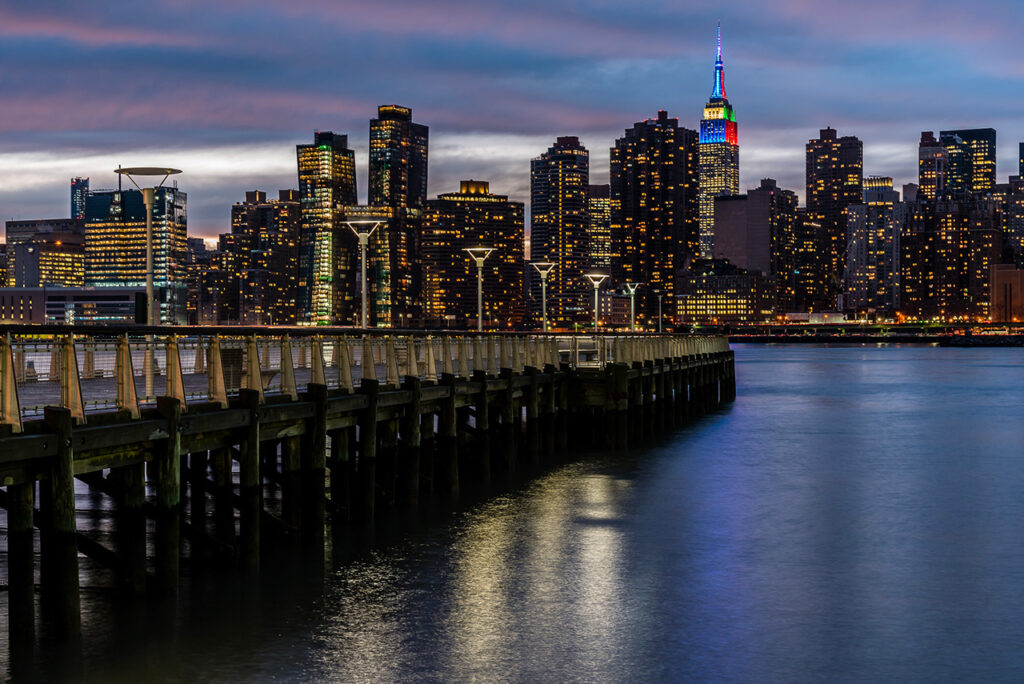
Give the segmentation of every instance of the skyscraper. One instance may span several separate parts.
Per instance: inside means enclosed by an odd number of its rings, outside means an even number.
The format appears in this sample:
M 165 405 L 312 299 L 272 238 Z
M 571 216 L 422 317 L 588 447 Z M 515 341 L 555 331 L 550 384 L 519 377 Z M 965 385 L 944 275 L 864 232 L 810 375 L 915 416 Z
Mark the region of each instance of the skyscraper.
M 347 323 L 353 321 L 357 243 L 349 229 L 340 223 L 340 212 L 344 206 L 357 204 L 354 152 L 348 148 L 347 136 L 327 131 L 316 131 L 313 144 L 296 145 L 301 219 L 298 294 L 303 320 L 314 323 Z
M 846 307 L 863 311 L 869 309 L 892 312 L 898 310 L 901 305 L 900 274 L 901 235 L 907 218 L 907 205 L 900 201 L 899 193 L 894 190 L 891 177 L 871 177 L 864 180 L 863 202 L 847 206 L 847 257 L 845 279 Z
M 1019 143 L 1018 173 L 1019 177 L 1024 178 L 1024 141 Z
M 591 184 L 588 189 L 589 251 L 589 268 L 602 272 L 609 272 L 612 261 L 611 216 L 610 188 L 608 184 L 595 185 Z
M 695 131 L 680 127 L 676 118 L 669 118 L 667 112 L 659 110 L 657 118 L 638 122 L 615 142 L 610 158 L 611 228 L 613 249 L 612 278 L 619 283 L 630 281 L 644 284 L 637 292 L 637 312 L 640 319 L 652 320 L 657 314 L 657 298 L 652 293 L 659 290 L 670 302 L 675 290 L 675 276 L 699 250 L 698 180 L 698 137 Z
M 586 318 L 589 308 L 585 307 L 588 284 L 583 277 L 589 266 L 588 220 L 589 152 L 574 135 L 558 138 L 546 152 L 531 161 L 531 261 L 552 261 L 557 265 L 548 278 L 548 317 L 557 326 L 565 326 Z
M 85 227 L 85 285 L 97 287 L 132 287 L 146 285 L 146 211 L 141 192 L 133 189 L 96 191 L 89 194 L 86 206 Z M 187 194 L 174 187 L 164 187 L 157 189 L 152 220 L 154 287 L 160 302 L 160 321 L 164 323 L 185 323 L 187 256 Z
M 921 132 L 921 139 L 919 143 L 919 178 L 918 191 L 921 198 L 933 202 L 946 192 L 949 171 L 950 153 L 948 149 L 936 139 L 931 131 Z
M 459 328 L 471 328 L 477 317 L 476 289 L 477 285 L 477 268 L 463 248 L 484 246 L 495 249 L 484 263 L 483 280 L 484 328 L 510 328 L 522 323 L 524 312 L 522 292 L 523 270 L 524 207 L 521 202 L 509 201 L 507 196 L 491 194 L 487 182 L 469 180 L 461 182 L 459 191 L 440 195 L 436 200 L 429 200 L 424 215 L 423 241 L 424 299 L 425 316 L 429 325 Z
M 822 271 L 820 279 L 824 286 L 824 301 L 818 302 L 818 306 L 836 307 L 845 268 L 846 252 L 846 223 L 843 212 L 848 205 L 861 202 L 863 189 L 863 144 L 856 136 L 837 137 L 835 130 L 829 127 L 820 131 L 819 138 L 810 140 L 806 146 L 806 205 L 809 219 L 822 225 L 818 240 Z
M 76 177 L 71 179 L 71 218 L 77 220 L 83 220 L 85 216 L 86 204 L 86 200 L 89 193 L 89 178 Z
M 238 283 L 238 322 L 242 324 L 295 324 L 296 310 L 299 239 L 301 213 L 298 192 L 294 190 L 280 190 L 277 200 L 268 200 L 264 191 L 245 192 L 245 201 L 232 205 L 231 248 L 233 252 L 231 266 Z
M 949 185 L 952 190 L 965 193 L 991 191 L 996 183 L 996 130 L 991 128 L 941 131 L 939 141 L 950 150 L 951 159 Z
M 368 204 L 374 206 L 422 208 L 427 200 L 427 171 L 429 128 L 425 125 L 412 122 L 412 109 L 397 105 L 380 105 L 378 109 L 378 118 L 370 120 L 369 137 L 369 185 Z
M 721 196 L 715 199 L 715 259 L 727 259 L 737 267 L 763 275 L 783 293 L 783 301 L 790 301 L 785 291 L 792 279 L 793 259 L 792 245 L 797 215 L 798 198 L 794 192 L 779 187 L 773 178 L 762 179 L 759 188 L 750 189 L 745 195 Z
M 721 27 L 719 22 L 713 90 L 710 98 L 705 106 L 700 126 L 699 177 L 700 199 L 700 254 L 709 259 L 713 253 L 714 233 L 714 196 L 739 194 L 739 151 L 737 125 L 734 111 L 726 95 L 724 83 L 724 68 L 721 51 Z

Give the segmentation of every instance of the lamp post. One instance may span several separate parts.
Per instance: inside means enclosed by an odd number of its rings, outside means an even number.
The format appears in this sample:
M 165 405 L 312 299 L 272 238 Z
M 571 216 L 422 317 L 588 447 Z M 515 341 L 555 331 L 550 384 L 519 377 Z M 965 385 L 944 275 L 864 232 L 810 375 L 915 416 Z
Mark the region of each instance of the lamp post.
M 463 248 L 476 263 L 477 269 L 477 308 L 478 312 L 477 321 L 477 328 L 478 332 L 482 332 L 483 328 L 483 300 L 482 293 L 483 271 L 483 265 L 485 260 L 494 250 L 494 248 L 484 247 Z
M 542 331 L 546 333 L 548 328 L 546 313 L 546 285 L 547 277 L 557 264 L 550 262 L 531 262 L 531 264 L 541 276 L 542 300 Z
M 607 274 L 593 273 L 588 273 L 583 276 L 590 281 L 594 288 L 594 331 L 596 335 L 598 328 L 598 308 L 599 310 L 598 293 L 601 283 L 609 276 Z
M 146 211 L 146 259 L 145 263 L 146 275 L 146 322 L 148 326 L 159 325 L 159 319 L 154 317 L 154 275 L 153 252 L 153 211 L 157 190 L 162 187 L 168 176 L 179 174 L 181 170 L 165 167 L 135 167 L 123 168 L 119 167 L 114 173 L 127 177 L 141 193 Z M 152 399 L 154 384 L 154 362 L 152 336 L 147 334 L 144 367 L 146 400 Z M 155 177 L 163 176 L 156 186 L 142 188 L 136 180 L 135 177 Z
M 633 283 L 627 282 L 624 286 L 630 297 L 631 307 L 630 331 L 635 333 L 635 293 L 640 284 L 641 283 Z
M 361 266 L 361 328 L 365 330 L 368 326 L 367 287 L 367 256 L 368 240 L 382 222 L 374 220 L 356 220 L 344 222 L 356 236 L 359 242 Z M 366 226 L 372 225 L 369 231 L 360 230 L 360 226 Z
M 662 327 L 662 301 L 664 293 L 660 291 L 656 292 L 658 299 L 658 333 L 661 334 L 663 330 Z

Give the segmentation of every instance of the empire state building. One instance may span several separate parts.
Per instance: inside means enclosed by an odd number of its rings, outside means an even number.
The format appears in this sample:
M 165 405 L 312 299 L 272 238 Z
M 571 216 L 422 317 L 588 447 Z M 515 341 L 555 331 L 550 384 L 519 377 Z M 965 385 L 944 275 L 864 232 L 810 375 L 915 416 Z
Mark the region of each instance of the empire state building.
M 721 46 L 721 27 L 719 22 L 717 40 L 717 54 L 712 94 L 704 108 L 699 135 L 699 224 L 701 257 L 709 258 L 713 257 L 714 237 L 714 197 L 721 195 L 739 195 L 739 151 L 737 125 L 734 111 L 727 98 L 724 83 L 724 69 Z

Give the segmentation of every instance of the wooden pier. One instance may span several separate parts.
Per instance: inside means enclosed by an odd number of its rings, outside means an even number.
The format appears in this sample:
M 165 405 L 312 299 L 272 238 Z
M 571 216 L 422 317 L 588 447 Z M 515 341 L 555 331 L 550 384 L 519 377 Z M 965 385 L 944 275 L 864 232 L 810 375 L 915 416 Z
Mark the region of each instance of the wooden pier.
M 713 410 L 735 398 L 734 357 L 723 337 L 653 336 L 440 335 L 392 336 L 318 330 L 253 332 L 218 328 L 184 336 L 87 333 L 7 334 L 0 338 L 0 502 L 7 512 L 9 569 L 9 635 L 13 646 L 33 643 L 37 633 L 37 609 L 49 632 L 69 641 L 80 636 L 79 554 L 111 568 L 125 593 L 176 596 L 183 562 L 233 564 L 248 572 L 258 572 L 262 553 L 281 543 L 322 547 L 328 526 L 370 524 L 381 507 L 415 508 L 428 498 L 456 499 L 462 487 L 581 446 L 621 449 Z M 116 506 L 116 543 L 110 549 L 76 528 L 75 479 L 112 499 Z M 53 406 L 33 406 L 22 397 L 46 396 L 44 381 L 52 384 Z M 39 529 L 39 606 L 35 598 L 35 529 Z M 281 494 L 270 507 L 266 494 L 268 486 Z M 146 535 L 151 520 L 156 534 Z

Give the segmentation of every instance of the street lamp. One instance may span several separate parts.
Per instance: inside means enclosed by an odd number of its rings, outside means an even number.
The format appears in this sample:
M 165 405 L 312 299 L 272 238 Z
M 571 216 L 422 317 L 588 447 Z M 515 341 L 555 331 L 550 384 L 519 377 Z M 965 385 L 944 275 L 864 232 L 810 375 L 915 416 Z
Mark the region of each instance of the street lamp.
M 590 281 L 594 288 L 594 329 L 596 335 L 598 326 L 598 310 L 599 306 L 598 301 L 598 292 L 601 284 L 608 276 L 607 274 L 593 273 L 588 273 L 583 276 Z
M 537 270 L 541 277 L 542 299 L 542 331 L 546 333 L 548 329 L 546 314 L 546 285 L 547 277 L 557 264 L 550 262 L 530 262 L 533 267 Z
M 361 328 L 366 329 L 368 325 L 367 288 L 367 254 L 368 240 L 382 222 L 374 220 L 356 220 L 344 222 L 357 237 L 360 249 L 361 269 Z M 372 225 L 372 227 L 369 231 L 361 230 L 358 227 Z
M 630 297 L 631 305 L 631 310 L 630 331 L 635 333 L 635 293 L 637 289 L 642 283 L 632 283 L 628 282 L 623 285 Z
M 154 275 L 153 254 L 153 210 L 157 190 L 162 187 L 168 177 L 182 172 L 177 169 L 162 167 L 137 167 L 123 168 L 119 167 L 114 173 L 127 177 L 141 193 L 146 211 L 146 319 L 147 326 L 158 325 L 154 318 Z M 147 334 L 147 341 L 144 365 L 146 399 L 153 397 L 154 374 L 154 365 L 152 336 Z M 157 186 L 142 188 L 134 177 L 155 177 L 163 176 Z
M 664 294 L 661 290 L 656 292 L 658 299 L 658 333 L 661 334 L 662 332 L 662 301 Z
M 485 260 L 494 250 L 494 248 L 484 247 L 463 248 L 476 263 L 477 269 L 477 301 L 478 307 L 477 328 L 478 332 L 482 332 L 483 328 L 483 300 L 482 296 L 483 266 Z

